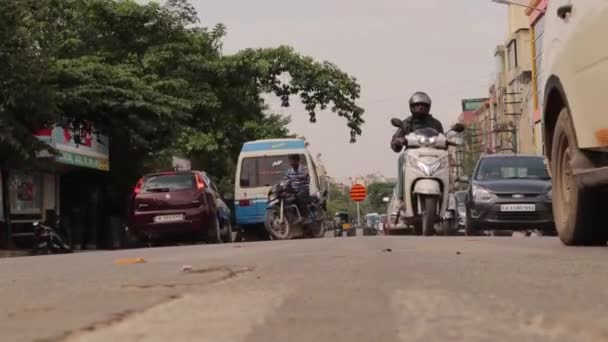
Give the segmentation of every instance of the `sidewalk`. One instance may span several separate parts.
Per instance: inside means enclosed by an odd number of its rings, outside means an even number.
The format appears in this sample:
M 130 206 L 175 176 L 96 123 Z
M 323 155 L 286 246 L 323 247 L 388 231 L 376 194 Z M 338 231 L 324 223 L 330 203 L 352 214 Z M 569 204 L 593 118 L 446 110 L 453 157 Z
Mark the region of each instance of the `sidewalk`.
M 27 250 L 10 250 L 0 249 L 0 258 L 17 257 L 28 256 L 32 254 Z

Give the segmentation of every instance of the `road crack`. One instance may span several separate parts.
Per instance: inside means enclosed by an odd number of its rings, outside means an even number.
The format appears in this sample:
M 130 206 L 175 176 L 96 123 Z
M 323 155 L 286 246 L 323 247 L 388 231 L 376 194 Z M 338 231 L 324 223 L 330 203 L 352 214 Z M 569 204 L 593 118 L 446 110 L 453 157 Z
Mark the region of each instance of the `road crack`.
M 222 276 L 211 280 L 184 282 L 170 282 L 150 284 L 126 284 L 121 286 L 121 288 L 130 289 L 142 289 L 167 288 L 195 287 L 205 285 L 210 285 L 222 282 L 236 277 L 241 274 L 253 271 L 255 267 L 242 267 L 216 266 L 218 267 L 213 267 L 198 269 L 191 269 L 184 272 L 185 275 L 206 274 L 221 272 L 226 273 Z
M 155 307 L 162 305 L 181 299 L 184 296 L 176 294 L 170 294 L 161 301 L 149 307 L 138 310 L 128 309 L 111 314 L 107 318 L 93 322 L 78 329 L 62 333 L 57 336 L 35 340 L 35 342 L 63 342 L 77 340 L 83 335 L 113 326 L 123 322 L 139 314 L 141 314 Z M 253 271 L 255 268 L 251 266 L 219 266 L 197 269 L 193 269 L 184 273 L 184 276 L 192 276 L 198 274 L 209 274 L 217 272 L 225 273 L 221 276 L 207 281 L 146 284 L 129 284 L 121 286 L 121 288 L 136 289 L 171 288 L 186 288 L 213 285 L 236 278 L 240 275 L 246 273 Z

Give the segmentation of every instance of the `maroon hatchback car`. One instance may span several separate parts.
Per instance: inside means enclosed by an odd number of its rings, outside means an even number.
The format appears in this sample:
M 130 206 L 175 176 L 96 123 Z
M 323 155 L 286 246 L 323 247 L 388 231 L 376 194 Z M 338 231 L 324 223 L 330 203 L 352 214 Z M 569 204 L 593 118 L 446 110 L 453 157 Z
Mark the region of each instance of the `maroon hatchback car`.
M 131 243 L 139 243 L 145 239 L 154 240 L 163 235 L 189 233 L 209 243 L 232 242 L 232 230 L 230 220 L 230 210 L 224 201 L 216 187 L 204 172 L 196 171 L 180 171 L 149 174 L 141 178 L 135 187 L 131 203 L 129 225 L 127 231 Z

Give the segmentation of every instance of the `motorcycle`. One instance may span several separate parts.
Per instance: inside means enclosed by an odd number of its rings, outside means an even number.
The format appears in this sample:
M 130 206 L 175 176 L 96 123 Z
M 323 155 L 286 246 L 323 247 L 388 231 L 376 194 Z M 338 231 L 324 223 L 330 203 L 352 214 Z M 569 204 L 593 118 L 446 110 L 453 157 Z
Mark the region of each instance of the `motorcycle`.
M 334 237 L 342 237 L 343 235 L 343 228 L 341 223 L 335 223 L 334 221 Z
M 335 214 L 334 221 L 334 237 L 342 237 L 344 232 L 349 232 L 349 228 L 351 228 L 351 225 L 347 222 L 349 222 L 349 217 L 348 213 L 342 212 L 338 212 Z
M 445 216 L 449 201 L 449 173 L 450 169 L 448 151 L 448 146 L 458 146 L 459 144 L 451 141 L 443 134 L 432 128 L 423 128 L 406 135 L 406 148 L 404 152 L 405 157 L 403 169 L 399 171 L 404 173 L 404 193 L 405 208 L 401 208 L 405 224 L 413 226 L 416 234 L 428 236 L 435 234 L 435 224 L 441 222 Z M 450 131 L 460 133 L 466 128 L 461 124 L 455 124 Z M 392 125 L 402 129 L 403 121 L 395 118 L 391 120 Z
M 38 222 L 33 222 L 34 232 L 34 253 L 37 254 L 42 253 L 46 254 L 63 253 L 71 253 L 72 249 L 69 245 L 65 243 L 59 234 L 51 227 Z
M 271 188 L 268 194 L 268 205 L 266 212 L 265 226 L 272 240 L 285 240 L 297 237 L 303 237 L 322 238 L 325 234 L 325 216 L 327 197 L 327 190 L 325 190 L 321 196 L 312 196 L 307 208 L 312 214 L 312 223 L 304 224 L 305 219 L 299 209 L 297 204 L 296 193 L 289 182 L 281 182 Z

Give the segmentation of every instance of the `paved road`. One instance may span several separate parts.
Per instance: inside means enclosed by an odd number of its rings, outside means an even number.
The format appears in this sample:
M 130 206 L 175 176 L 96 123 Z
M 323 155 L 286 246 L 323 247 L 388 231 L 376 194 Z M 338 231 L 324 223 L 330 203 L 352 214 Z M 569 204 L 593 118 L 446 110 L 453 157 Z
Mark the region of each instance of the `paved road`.
M 279 341 L 496 341 L 608 341 L 608 248 L 565 248 L 556 238 L 452 238 L 386 237 L 380 236 L 202 246 L 192 246 L 7 259 L 0 260 L 0 341 L 235 341 L 256 342 Z M 116 259 L 142 257 L 146 263 L 117 265 Z M 183 272 L 182 266 L 192 266 L 191 271 Z

